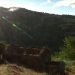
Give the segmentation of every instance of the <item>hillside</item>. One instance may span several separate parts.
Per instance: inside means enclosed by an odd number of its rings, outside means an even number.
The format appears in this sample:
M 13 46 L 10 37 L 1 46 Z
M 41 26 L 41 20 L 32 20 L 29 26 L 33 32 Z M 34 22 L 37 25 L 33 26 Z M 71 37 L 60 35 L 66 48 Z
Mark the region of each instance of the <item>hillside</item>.
M 75 36 L 75 16 L 67 15 L 57 15 L 51 14 L 40 12 L 31 11 L 24 8 L 18 8 L 14 7 L 10 8 L 6 8 L 0 7 L 0 41 L 3 42 L 1 41 L 12 44 L 17 44 L 21 46 L 30 47 L 44 47 L 42 46 L 48 47 L 54 49 L 58 49 L 61 44 L 62 44 L 62 40 L 63 40 L 65 36 L 69 35 L 71 36 Z

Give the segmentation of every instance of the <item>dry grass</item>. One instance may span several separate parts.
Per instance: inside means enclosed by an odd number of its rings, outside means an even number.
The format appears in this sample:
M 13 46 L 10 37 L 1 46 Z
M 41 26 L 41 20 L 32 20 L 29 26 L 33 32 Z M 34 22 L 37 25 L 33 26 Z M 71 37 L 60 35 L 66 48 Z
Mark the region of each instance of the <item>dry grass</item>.
M 75 75 L 75 68 L 66 68 L 66 71 L 67 75 Z
M 45 73 L 40 73 L 36 72 L 33 70 L 25 68 L 21 66 L 18 66 L 14 64 L 7 64 L 9 65 L 2 64 L 4 65 L 0 65 L 0 75 L 48 75 Z
M 68 63 L 67 61 L 66 67 L 66 71 L 68 74 L 69 75 L 75 75 L 75 61 L 69 61 Z
M 37 72 L 31 69 L 20 66 L 13 64 L 7 64 L 9 65 L 3 64 L 4 65 L 0 65 L 0 75 L 49 75 L 44 72 L 40 73 L 41 72 Z M 70 65 L 72 66 L 67 66 L 66 68 L 66 72 L 67 74 L 65 75 L 75 75 L 75 66 Z

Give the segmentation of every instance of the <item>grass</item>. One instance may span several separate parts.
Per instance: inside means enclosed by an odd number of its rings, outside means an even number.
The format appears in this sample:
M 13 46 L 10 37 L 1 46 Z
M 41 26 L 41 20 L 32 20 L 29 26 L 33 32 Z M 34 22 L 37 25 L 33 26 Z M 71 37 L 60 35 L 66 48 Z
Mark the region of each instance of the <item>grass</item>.
M 65 63 L 65 71 L 67 74 L 68 75 L 75 75 L 75 61 L 73 60 L 63 60 Z M 62 59 L 55 57 L 53 57 L 52 60 L 58 61 L 62 61 Z
M 21 66 L 19 66 L 15 64 L 2 64 L 4 65 L 0 65 L 0 75 L 49 75 L 47 73 L 43 72 L 41 72 L 41 73 L 28 68 Z M 64 61 L 66 65 L 65 71 L 67 74 L 68 75 L 75 75 L 75 61 Z
M 69 75 L 75 75 L 75 61 L 65 61 L 66 65 L 66 73 L 67 71 Z
M 0 75 L 48 75 L 45 73 L 40 73 L 30 69 L 20 66 L 13 64 L 7 64 L 9 65 L 2 64 L 4 65 L 0 65 Z

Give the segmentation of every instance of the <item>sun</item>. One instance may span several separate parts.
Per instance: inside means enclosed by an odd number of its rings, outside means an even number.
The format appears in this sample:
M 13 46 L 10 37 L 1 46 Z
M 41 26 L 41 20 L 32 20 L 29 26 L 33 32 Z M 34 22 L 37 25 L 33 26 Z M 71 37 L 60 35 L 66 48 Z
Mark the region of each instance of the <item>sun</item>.
M 12 12 L 19 9 L 18 7 L 11 7 L 10 6 L 9 11 L 13 11 Z

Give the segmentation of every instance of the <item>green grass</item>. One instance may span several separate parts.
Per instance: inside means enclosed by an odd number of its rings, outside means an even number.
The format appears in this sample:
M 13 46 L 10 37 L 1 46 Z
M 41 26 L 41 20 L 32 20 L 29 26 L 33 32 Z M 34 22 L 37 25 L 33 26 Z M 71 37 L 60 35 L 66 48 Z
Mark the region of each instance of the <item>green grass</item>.
M 69 75 L 75 75 L 75 61 L 73 60 L 74 61 L 70 60 L 63 60 L 59 58 L 55 57 L 52 57 L 52 60 L 55 61 L 64 61 L 65 63 L 65 72 Z

